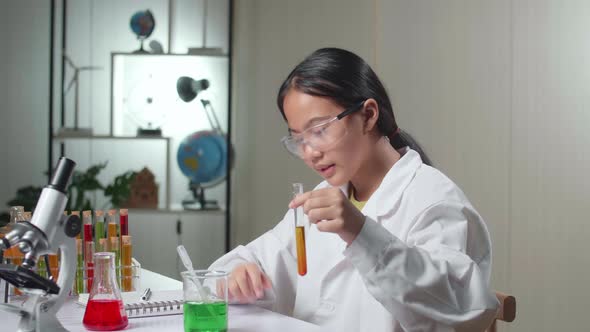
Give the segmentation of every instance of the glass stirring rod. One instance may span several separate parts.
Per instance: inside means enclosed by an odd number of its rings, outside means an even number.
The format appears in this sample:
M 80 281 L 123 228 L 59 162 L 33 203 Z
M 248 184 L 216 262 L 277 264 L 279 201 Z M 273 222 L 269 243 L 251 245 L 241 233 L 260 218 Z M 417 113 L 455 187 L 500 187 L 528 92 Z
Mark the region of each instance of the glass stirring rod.
M 305 223 L 303 213 L 303 206 L 298 207 L 293 209 L 294 211 L 294 220 L 295 228 L 296 244 L 297 258 L 298 270 L 298 274 L 302 276 L 306 275 L 307 271 L 306 249 L 305 236 Z M 295 198 L 298 195 L 303 193 L 303 185 L 300 183 L 293 183 L 293 194 Z

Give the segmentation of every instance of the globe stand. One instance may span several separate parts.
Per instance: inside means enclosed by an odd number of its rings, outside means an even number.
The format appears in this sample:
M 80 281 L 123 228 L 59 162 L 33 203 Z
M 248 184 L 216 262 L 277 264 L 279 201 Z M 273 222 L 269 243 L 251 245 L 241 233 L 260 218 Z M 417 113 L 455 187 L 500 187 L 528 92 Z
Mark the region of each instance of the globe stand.
M 152 128 L 152 127 L 151 123 L 148 123 L 148 128 L 143 128 L 139 127 L 137 130 L 137 136 L 140 137 L 161 137 L 162 135 L 162 130 L 159 128 Z
M 138 128 L 137 131 L 137 136 L 140 137 L 147 137 L 145 136 L 152 137 L 162 137 L 162 132 L 160 128 L 151 129 L 151 128 L 146 129 L 144 128 Z
M 142 38 L 138 37 L 138 38 L 140 41 L 140 47 L 139 49 L 132 52 L 134 54 L 149 54 L 149 52 L 144 49 L 144 42 L 145 38 Z
M 183 200 L 182 205 L 185 209 L 190 210 L 220 210 L 219 206 L 216 200 L 206 200 L 205 197 L 204 189 L 199 183 L 190 182 L 189 187 L 193 195 L 193 199 L 189 200 Z

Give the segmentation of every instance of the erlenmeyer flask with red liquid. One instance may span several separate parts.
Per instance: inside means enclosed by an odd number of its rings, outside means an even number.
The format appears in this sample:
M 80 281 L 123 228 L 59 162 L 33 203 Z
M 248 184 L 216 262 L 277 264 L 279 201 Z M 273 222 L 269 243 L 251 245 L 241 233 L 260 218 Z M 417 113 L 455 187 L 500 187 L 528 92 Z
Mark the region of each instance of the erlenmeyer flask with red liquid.
M 115 254 L 108 252 L 99 252 L 94 255 L 94 278 L 88 302 L 83 320 L 83 324 L 88 330 L 99 331 L 112 331 L 124 329 L 128 324 L 128 319 L 117 282 L 115 270 Z

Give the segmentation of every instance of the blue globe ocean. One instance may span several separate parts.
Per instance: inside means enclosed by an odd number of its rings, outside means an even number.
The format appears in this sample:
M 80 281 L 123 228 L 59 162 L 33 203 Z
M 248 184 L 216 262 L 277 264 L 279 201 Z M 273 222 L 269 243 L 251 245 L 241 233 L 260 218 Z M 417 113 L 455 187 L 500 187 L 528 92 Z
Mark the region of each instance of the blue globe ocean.
M 213 131 L 200 131 L 187 136 L 180 144 L 177 153 L 177 162 L 183 174 L 189 178 L 192 183 L 199 184 L 206 186 L 209 184 L 213 184 L 224 179 L 226 174 L 227 162 L 227 142 L 225 137 Z
M 152 33 L 155 27 L 155 21 L 153 15 L 149 9 L 144 11 L 139 11 L 134 13 L 130 21 L 130 26 L 132 30 L 137 36 L 140 39 L 144 39 L 149 37 Z

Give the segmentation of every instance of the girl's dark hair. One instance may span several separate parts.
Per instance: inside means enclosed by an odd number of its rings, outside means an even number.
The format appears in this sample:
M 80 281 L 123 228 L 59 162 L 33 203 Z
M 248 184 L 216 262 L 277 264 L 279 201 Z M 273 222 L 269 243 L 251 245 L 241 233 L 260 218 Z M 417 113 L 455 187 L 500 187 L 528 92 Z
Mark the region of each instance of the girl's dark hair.
M 431 165 L 430 160 L 416 141 L 407 132 L 400 130 L 396 122 L 391 103 L 385 88 L 371 67 L 360 57 L 349 51 L 336 48 L 322 48 L 314 52 L 297 65 L 280 87 L 277 99 L 277 103 L 283 117 L 286 121 L 283 105 L 286 94 L 292 89 L 311 95 L 329 98 L 345 109 L 349 109 L 370 98 L 374 99 L 379 107 L 379 117 L 377 123 L 379 132 L 390 139 L 390 143 L 396 150 L 408 146 L 419 153 L 424 164 Z

